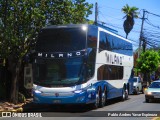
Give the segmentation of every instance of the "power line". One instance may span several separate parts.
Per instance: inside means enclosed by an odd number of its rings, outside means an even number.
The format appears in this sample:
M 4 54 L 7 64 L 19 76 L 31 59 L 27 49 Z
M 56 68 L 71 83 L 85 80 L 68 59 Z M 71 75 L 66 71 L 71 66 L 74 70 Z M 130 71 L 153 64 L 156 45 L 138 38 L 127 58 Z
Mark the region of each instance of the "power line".
M 159 32 L 154 30 L 153 29 L 153 28 L 148 29 L 148 26 L 147 29 L 144 29 L 145 32 L 149 34 L 160 34 L 160 30 Z
M 101 15 L 104 19 L 108 19 L 108 18 L 109 17 L 110 18 L 112 18 L 118 20 L 122 22 L 124 22 L 124 20 L 119 18 L 113 17 L 109 15 L 107 15 L 101 12 L 102 11 L 99 11 L 99 15 Z M 140 24 L 136 23 L 133 25 L 136 26 L 134 25 L 138 26 L 142 26 Z M 107 16 L 108 16 L 108 17 L 105 17 Z
M 154 29 L 153 31 L 153 28 L 148 29 L 148 28 L 147 26 L 147 31 L 151 31 L 152 32 L 147 32 L 147 35 L 145 35 L 146 37 L 146 45 L 153 47 L 157 46 L 157 42 L 158 44 L 160 41 L 158 39 L 160 36 L 155 35 L 158 34 L 160 34 Z M 159 17 L 160 17 L 160 15 L 155 14 L 147 11 L 143 9 L 143 16 L 140 18 L 138 19 L 142 19 L 143 22 L 142 23 L 144 22 L 151 26 L 152 27 L 157 28 L 155 29 L 160 29 L 160 26 L 154 25 L 148 18 L 149 16 L 147 15 L 149 14 Z M 118 19 L 120 18 L 113 17 L 109 15 L 107 15 L 101 12 L 99 8 L 98 11 L 99 9 L 98 14 L 100 15 L 105 19 L 107 20 L 109 18 L 115 19 L 123 22 L 123 19 Z M 107 24 L 105 25 L 110 26 L 114 28 L 120 29 L 122 29 L 120 30 L 125 29 L 119 25 L 113 24 L 114 23 L 110 23 L 100 22 L 103 24 Z M 142 34 L 143 34 L 142 29 L 144 29 L 146 31 L 144 28 L 146 27 L 144 26 L 136 23 L 135 25 L 140 26 L 141 26 L 141 30 L 140 39 Z M 134 44 L 134 46 L 138 46 L 135 44 L 139 44 L 138 43 L 136 40 L 130 39 Z M 118 9 L 110 7 L 107 6 L 106 8 L 118 10 L 121 10 L 119 9 Z M 140 31 L 136 30 L 133 29 L 132 32 L 139 33 L 140 33 Z M 147 18 L 145 18 L 145 14 L 146 16 Z M 139 45 L 141 45 L 140 42 Z M 142 41 L 144 40 L 139 40 Z M 148 14 L 146 14 L 147 12 Z M 141 14 L 140 15 L 141 17 Z M 99 19 L 99 16 L 98 17 Z M 109 17 L 106 17 L 107 16 Z M 139 47 L 140 49 L 140 46 Z
M 157 15 L 157 14 L 146 11 L 146 12 L 155 16 L 160 17 L 160 15 Z
M 105 8 L 113 9 L 119 11 L 121 11 L 121 9 L 115 8 L 108 6 L 104 5 L 100 7 Z
M 145 22 L 153 27 L 160 29 L 160 26 L 157 26 L 153 24 L 147 19 L 146 18 Z
M 118 26 L 120 25 L 108 23 L 102 22 L 107 25 L 115 28 L 122 29 L 123 30 L 125 28 Z M 139 33 L 139 31 L 137 30 L 132 30 L 132 32 Z M 99 22 L 100 22 L 100 21 L 99 20 Z

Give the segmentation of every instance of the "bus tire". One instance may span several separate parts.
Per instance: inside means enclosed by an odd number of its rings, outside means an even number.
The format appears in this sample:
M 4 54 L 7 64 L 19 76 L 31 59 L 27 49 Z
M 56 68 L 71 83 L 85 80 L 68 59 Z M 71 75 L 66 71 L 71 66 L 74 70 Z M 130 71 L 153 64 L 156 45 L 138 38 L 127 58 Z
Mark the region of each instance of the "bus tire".
M 107 95 L 106 86 L 103 91 L 102 93 L 101 91 L 100 100 L 100 107 L 104 107 L 106 104 L 107 99 Z
M 127 89 L 126 88 L 125 95 L 126 93 L 125 98 L 126 101 L 128 98 L 129 93 Z
M 128 98 L 128 91 L 124 86 L 122 92 L 122 98 L 121 96 L 122 101 L 129 99 Z
M 95 98 L 96 96 L 95 100 L 96 98 L 95 103 L 92 104 L 92 108 L 94 109 L 98 109 L 96 108 L 100 107 L 100 91 L 99 88 L 96 92 L 96 94 Z

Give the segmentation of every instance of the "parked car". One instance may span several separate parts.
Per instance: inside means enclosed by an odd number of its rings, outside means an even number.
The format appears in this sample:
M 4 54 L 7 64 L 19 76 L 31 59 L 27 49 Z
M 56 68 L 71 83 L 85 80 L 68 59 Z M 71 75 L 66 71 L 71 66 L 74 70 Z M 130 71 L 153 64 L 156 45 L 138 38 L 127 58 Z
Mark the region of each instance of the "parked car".
M 157 99 L 159 99 L 160 101 L 160 80 L 158 80 L 153 82 L 152 82 L 145 92 L 145 101 L 148 102 L 152 102 L 152 100 Z
M 129 80 L 130 87 L 130 91 L 132 91 L 132 94 L 139 94 L 139 92 L 142 92 L 143 93 L 142 81 L 141 81 L 140 77 L 133 77 L 133 78 Z

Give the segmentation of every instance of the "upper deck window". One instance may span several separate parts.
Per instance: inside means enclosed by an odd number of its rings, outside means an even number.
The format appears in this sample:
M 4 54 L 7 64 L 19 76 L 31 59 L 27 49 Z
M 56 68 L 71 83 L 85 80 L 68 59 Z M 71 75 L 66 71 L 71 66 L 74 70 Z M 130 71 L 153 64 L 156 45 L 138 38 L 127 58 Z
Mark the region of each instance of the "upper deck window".
M 122 54 L 132 56 L 133 54 L 133 52 L 132 43 L 129 42 L 124 40 L 119 37 L 117 37 L 108 33 L 101 31 L 100 30 L 99 45 L 99 52 L 104 51 L 102 50 L 106 50 Z

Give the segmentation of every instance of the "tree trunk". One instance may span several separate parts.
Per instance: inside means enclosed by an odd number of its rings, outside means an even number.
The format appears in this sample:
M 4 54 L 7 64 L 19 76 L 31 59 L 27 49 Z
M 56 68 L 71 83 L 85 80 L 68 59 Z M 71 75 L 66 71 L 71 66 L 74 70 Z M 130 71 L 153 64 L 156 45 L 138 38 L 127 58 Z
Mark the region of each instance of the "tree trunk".
M 18 84 L 17 75 L 18 71 L 17 69 L 14 73 L 12 70 L 12 82 L 11 89 L 12 87 L 11 92 L 11 94 L 10 101 L 15 104 L 19 103 L 18 102 Z
M 21 66 L 21 62 L 18 62 L 18 59 L 15 63 L 15 59 L 12 55 L 9 60 L 9 66 L 8 66 L 11 73 L 11 89 L 10 102 L 14 103 L 15 104 L 19 103 L 18 102 L 18 98 L 19 84 L 18 86 L 19 80 L 19 75 Z
M 143 80 L 143 86 L 146 87 L 147 87 L 147 73 L 144 73 Z
M 127 39 L 128 35 L 127 33 L 126 35 L 126 39 Z

